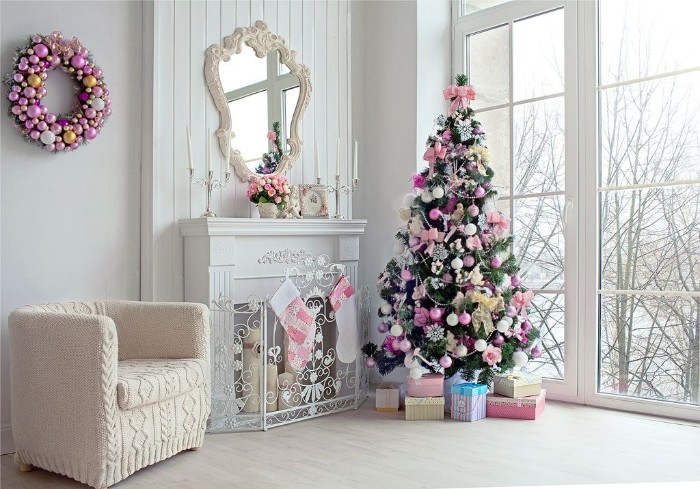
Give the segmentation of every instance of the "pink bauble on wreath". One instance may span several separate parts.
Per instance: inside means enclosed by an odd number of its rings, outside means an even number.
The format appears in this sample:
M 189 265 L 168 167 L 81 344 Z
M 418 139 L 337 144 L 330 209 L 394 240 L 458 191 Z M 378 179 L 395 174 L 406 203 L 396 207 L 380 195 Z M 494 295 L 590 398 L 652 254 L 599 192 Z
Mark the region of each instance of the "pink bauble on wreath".
M 12 73 L 7 78 L 9 91 L 7 97 L 11 104 L 10 112 L 15 121 L 15 125 L 25 138 L 51 152 L 62 152 L 74 150 L 88 141 L 96 138 L 112 110 L 109 90 L 103 78 L 102 69 L 94 65 L 90 53 L 77 38 L 64 39 L 61 33 L 56 31 L 49 35 L 33 35 L 25 46 L 17 50 Z M 47 93 L 45 86 L 48 73 L 58 67 L 70 76 L 79 88 L 73 105 L 78 109 L 66 114 L 55 115 L 41 102 Z

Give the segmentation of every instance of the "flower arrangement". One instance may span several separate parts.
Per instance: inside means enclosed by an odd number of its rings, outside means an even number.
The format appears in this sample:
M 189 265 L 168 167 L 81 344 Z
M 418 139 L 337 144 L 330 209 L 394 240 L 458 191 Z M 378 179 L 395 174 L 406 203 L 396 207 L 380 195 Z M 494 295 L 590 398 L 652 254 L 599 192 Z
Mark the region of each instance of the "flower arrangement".
M 256 204 L 263 204 L 270 203 L 275 204 L 280 211 L 285 207 L 289 199 L 290 193 L 290 188 L 286 177 L 279 175 L 265 175 L 258 177 L 251 177 L 247 191 L 247 196 L 250 201 Z
M 539 332 L 528 319 L 528 309 L 535 295 L 523 286 L 515 256 L 510 251 L 513 239 L 509 234 L 510 222 L 495 206 L 496 191 L 492 183 L 493 174 L 483 129 L 468 104 L 476 95 L 465 75 L 458 75 L 456 83 L 444 89 L 443 96 L 450 104 L 447 117 L 441 114 L 436 121 L 436 131 L 429 137 L 424 157 L 429 166 L 412 178 L 413 192 L 407 195 L 399 215 L 405 222 L 397 234 L 396 257 L 390 260 L 378 279 L 378 290 L 382 301 L 378 313 L 382 321 L 377 329 L 382 333 L 390 333 L 380 346 L 370 342 L 362 347 L 367 367 L 377 366 L 383 376 L 399 366 L 409 367 L 411 378 L 419 379 L 425 369 L 450 376 L 457 374 L 469 381 L 478 375 L 479 383 L 488 384 L 495 374 L 525 365 L 530 359 L 541 355 L 538 345 Z
M 76 37 L 71 40 L 63 39 L 61 32 L 54 32 L 50 35 L 35 35 L 30 38 L 25 46 L 17 50 L 13 62 L 13 72 L 4 79 L 9 89 L 8 98 L 11 103 L 9 115 L 14 118 L 15 124 L 25 138 L 51 152 L 71 151 L 88 141 L 96 138 L 112 110 L 109 90 L 103 78 L 102 69 L 95 65 L 89 52 Z M 77 84 L 77 95 L 72 113 L 56 115 L 40 102 L 48 94 L 45 85 L 50 71 L 59 67 L 71 76 Z
M 271 151 L 267 152 L 262 155 L 262 163 L 254 170 L 259 174 L 270 174 L 275 172 L 280 161 L 283 156 L 281 146 L 281 130 L 279 122 L 274 122 L 272 129 L 268 131 L 267 138 L 271 146 Z

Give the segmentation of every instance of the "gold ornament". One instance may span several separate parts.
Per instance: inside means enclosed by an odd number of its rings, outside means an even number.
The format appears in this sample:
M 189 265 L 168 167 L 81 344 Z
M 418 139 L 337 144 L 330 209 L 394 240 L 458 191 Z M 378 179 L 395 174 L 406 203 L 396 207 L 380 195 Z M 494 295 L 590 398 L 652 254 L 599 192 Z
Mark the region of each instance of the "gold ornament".
M 40 87 L 42 82 L 40 76 L 35 74 L 32 74 L 27 77 L 27 82 L 31 87 L 36 88 Z
M 89 88 L 95 87 L 97 83 L 97 79 L 93 75 L 89 75 L 83 79 L 83 85 Z
M 65 143 L 70 144 L 74 142 L 77 138 L 77 137 L 76 133 L 70 130 L 66 131 L 63 135 L 63 139 Z

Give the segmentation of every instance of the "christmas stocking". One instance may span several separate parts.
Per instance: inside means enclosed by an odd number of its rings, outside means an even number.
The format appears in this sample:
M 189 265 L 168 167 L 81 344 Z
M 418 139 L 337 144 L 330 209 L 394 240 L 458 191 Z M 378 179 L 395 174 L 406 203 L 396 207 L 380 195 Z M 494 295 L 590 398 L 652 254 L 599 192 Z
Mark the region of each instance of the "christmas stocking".
M 300 292 L 288 278 L 270 299 L 270 304 L 287 334 L 289 338 L 289 348 L 287 352 L 287 358 L 294 369 L 298 371 L 303 370 L 311 359 L 313 351 L 313 344 L 315 333 L 315 329 L 313 316 L 300 296 Z
M 356 297 L 353 289 L 346 276 L 342 275 L 331 292 L 329 298 L 331 305 L 334 310 L 339 333 L 336 347 L 338 358 L 342 363 L 350 363 L 356 359 L 358 347 L 357 318 Z

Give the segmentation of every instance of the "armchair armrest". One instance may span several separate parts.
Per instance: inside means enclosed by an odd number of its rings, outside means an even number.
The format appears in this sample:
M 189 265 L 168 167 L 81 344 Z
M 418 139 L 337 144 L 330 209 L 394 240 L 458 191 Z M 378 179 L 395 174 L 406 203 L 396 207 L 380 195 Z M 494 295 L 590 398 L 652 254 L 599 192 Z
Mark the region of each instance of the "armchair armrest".
M 119 337 L 119 359 L 190 358 L 209 359 L 209 310 L 204 304 L 175 302 L 107 301 L 106 312 L 115 322 Z
M 12 421 L 13 432 L 18 454 L 22 457 L 40 456 L 50 461 L 58 459 L 66 454 L 87 466 L 104 467 L 106 454 L 116 446 L 115 434 L 117 362 L 117 336 L 114 322 L 106 316 L 58 312 L 41 312 L 27 307 L 11 312 L 9 320 L 10 360 L 12 375 L 11 389 Z

